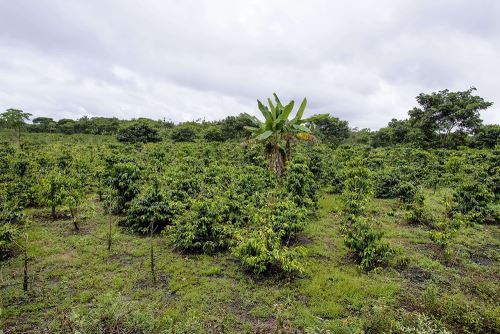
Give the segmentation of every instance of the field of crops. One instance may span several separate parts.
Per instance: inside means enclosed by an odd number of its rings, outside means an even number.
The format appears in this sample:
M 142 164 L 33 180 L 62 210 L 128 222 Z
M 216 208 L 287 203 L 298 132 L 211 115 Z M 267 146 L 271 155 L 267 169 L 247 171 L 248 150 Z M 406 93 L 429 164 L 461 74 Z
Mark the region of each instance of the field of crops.
M 164 140 L 159 142 L 127 144 L 105 135 L 24 134 L 20 149 L 9 131 L 3 131 L 0 150 L 1 220 L 1 327 L 3 333 L 433 333 L 498 333 L 500 326 L 500 276 L 499 177 L 500 151 L 493 149 L 423 149 L 403 147 L 377 148 L 359 144 L 333 146 L 314 141 L 293 144 L 293 153 L 279 175 L 269 167 L 269 156 L 260 144 L 198 140 L 192 142 Z

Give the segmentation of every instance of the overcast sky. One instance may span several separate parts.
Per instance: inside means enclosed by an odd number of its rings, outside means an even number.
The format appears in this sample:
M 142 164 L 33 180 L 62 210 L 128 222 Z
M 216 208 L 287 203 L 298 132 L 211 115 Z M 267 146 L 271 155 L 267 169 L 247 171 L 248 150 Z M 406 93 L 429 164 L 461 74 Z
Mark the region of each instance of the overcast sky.
M 49 116 L 56 119 L 89 116 L 144 117 L 182 121 L 198 119 L 214 120 L 244 112 L 257 115 L 256 98 L 263 99 L 275 92 L 284 100 L 309 98 L 307 114 L 328 113 L 349 121 L 351 126 L 379 128 L 393 118 L 405 118 L 408 110 L 415 105 L 415 95 L 444 89 L 463 90 L 475 85 L 478 94 L 496 104 L 482 115 L 486 123 L 500 123 L 500 0 L 478 0 L 352 1 L 246 0 L 120 1 L 98 0 L 0 0 L 0 109 L 20 108 L 37 116 Z

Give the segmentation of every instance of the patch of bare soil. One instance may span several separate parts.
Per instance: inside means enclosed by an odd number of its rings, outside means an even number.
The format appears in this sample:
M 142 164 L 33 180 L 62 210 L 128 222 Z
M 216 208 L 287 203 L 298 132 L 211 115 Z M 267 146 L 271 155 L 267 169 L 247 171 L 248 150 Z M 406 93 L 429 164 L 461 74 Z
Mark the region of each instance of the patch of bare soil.
M 484 244 L 486 245 L 482 245 L 479 249 L 472 251 L 470 251 L 470 259 L 475 263 L 484 266 L 489 266 L 494 264 L 497 262 L 495 258 L 489 252 L 498 250 L 498 246 L 494 244 Z
M 416 283 L 422 283 L 427 281 L 431 279 L 433 277 L 432 276 L 431 272 L 430 272 L 418 267 L 412 267 L 406 269 L 402 272 L 403 276 L 410 280 L 411 282 Z
M 284 334 L 300 334 L 304 333 L 304 331 L 293 327 L 285 321 L 280 325 L 276 319 L 271 319 L 263 320 L 264 321 L 259 320 L 254 324 L 255 333 L 258 334 L 281 333 Z
M 116 261 L 117 261 L 122 265 L 129 265 L 133 263 L 139 259 L 139 257 L 132 255 L 134 254 L 126 253 L 116 253 L 118 254 L 114 254 L 108 257 L 107 260 L 111 262 Z
M 138 289 L 158 288 L 163 289 L 168 289 L 169 285 L 169 277 L 163 272 L 161 271 L 157 273 L 157 275 L 156 286 L 154 286 L 152 281 L 151 276 L 138 280 L 135 284 L 135 288 Z M 168 291 L 167 295 L 169 299 L 175 298 L 176 294 L 176 293 L 172 291 Z
M 71 218 L 70 215 L 64 212 L 57 212 L 54 216 L 49 212 L 37 212 L 32 215 L 32 219 L 35 220 L 39 221 L 43 223 L 49 223 L 54 221 L 63 220 L 67 220 Z

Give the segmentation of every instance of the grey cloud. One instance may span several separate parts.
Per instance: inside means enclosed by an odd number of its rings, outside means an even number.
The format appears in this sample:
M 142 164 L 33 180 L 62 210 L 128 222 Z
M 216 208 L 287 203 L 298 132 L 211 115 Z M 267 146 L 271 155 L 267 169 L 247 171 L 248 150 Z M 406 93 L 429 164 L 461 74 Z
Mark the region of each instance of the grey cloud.
M 108 1 L 18 0 L 0 2 L 0 108 L 20 107 L 35 114 L 57 117 L 79 117 L 85 114 L 124 117 L 170 118 L 176 121 L 203 118 L 211 120 L 242 112 L 257 114 L 255 99 L 268 97 L 274 90 L 285 98 L 299 100 L 306 96 L 310 102 L 308 113 L 328 112 L 350 121 L 352 126 L 378 128 L 393 118 L 404 118 L 418 93 L 442 89 L 465 89 L 474 84 L 481 95 L 493 101 L 498 101 L 500 45 L 500 3 L 494 0 L 464 1 L 443 0 L 405 1 L 360 1 L 343 3 L 320 0 L 306 2 L 285 0 L 242 2 L 220 0 L 204 1 Z M 500 122 L 499 109 L 496 105 L 483 115 L 487 122 Z

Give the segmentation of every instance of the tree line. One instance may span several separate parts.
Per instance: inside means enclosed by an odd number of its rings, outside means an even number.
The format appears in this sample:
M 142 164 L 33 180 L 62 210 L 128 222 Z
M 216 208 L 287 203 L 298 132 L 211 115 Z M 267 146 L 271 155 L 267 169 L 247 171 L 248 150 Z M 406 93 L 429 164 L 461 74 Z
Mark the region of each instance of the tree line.
M 481 148 L 492 148 L 500 143 L 500 124 L 484 124 L 479 114 L 494 104 L 475 94 L 476 88 L 472 87 L 468 90 L 454 92 L 447 90 L 426 94 L 421 92 L 416 98 L 418 106 L 408 111 L 408 118 L 402 120 L 392 119 L 387 126 L 377 130 L 351 128 L 348 122 L 328 114 L 315 115 L 307 119 L 302 126 L 311 126 L 311 133 L 323 142 L 334 147 L 344 143 L 351 144 L 366 144 L 374 147 L 405 146 L 423 148 L 456 148 L 462 146 Z M 32 115 L 17 109 L 9 109 L 0 116 L 0 128 L 10 128 L 16 130 L 19 142 L 23 128 L 28 132 L 41 133 L 115 135 L 119 141 L 131 143 L 142 142 L 156 142 L 166 138 L 179 142 L 202 140 L 217 142 L 248 139 L 252 133 L 251 129 L 256 123 L 255 117 L 245 113 L 234 116 L 230 116 L 218 121 L 208 121 L 200 120 L 175 124 L 171 121 L 142 118 L 130 120 L 121 120 L 117 118 L 99 117 L 83 117 L 77 120 L 67 119 L 54 120 L 48 117 L 37 117 L 32 119 L 31 123 L 26 123 Z

